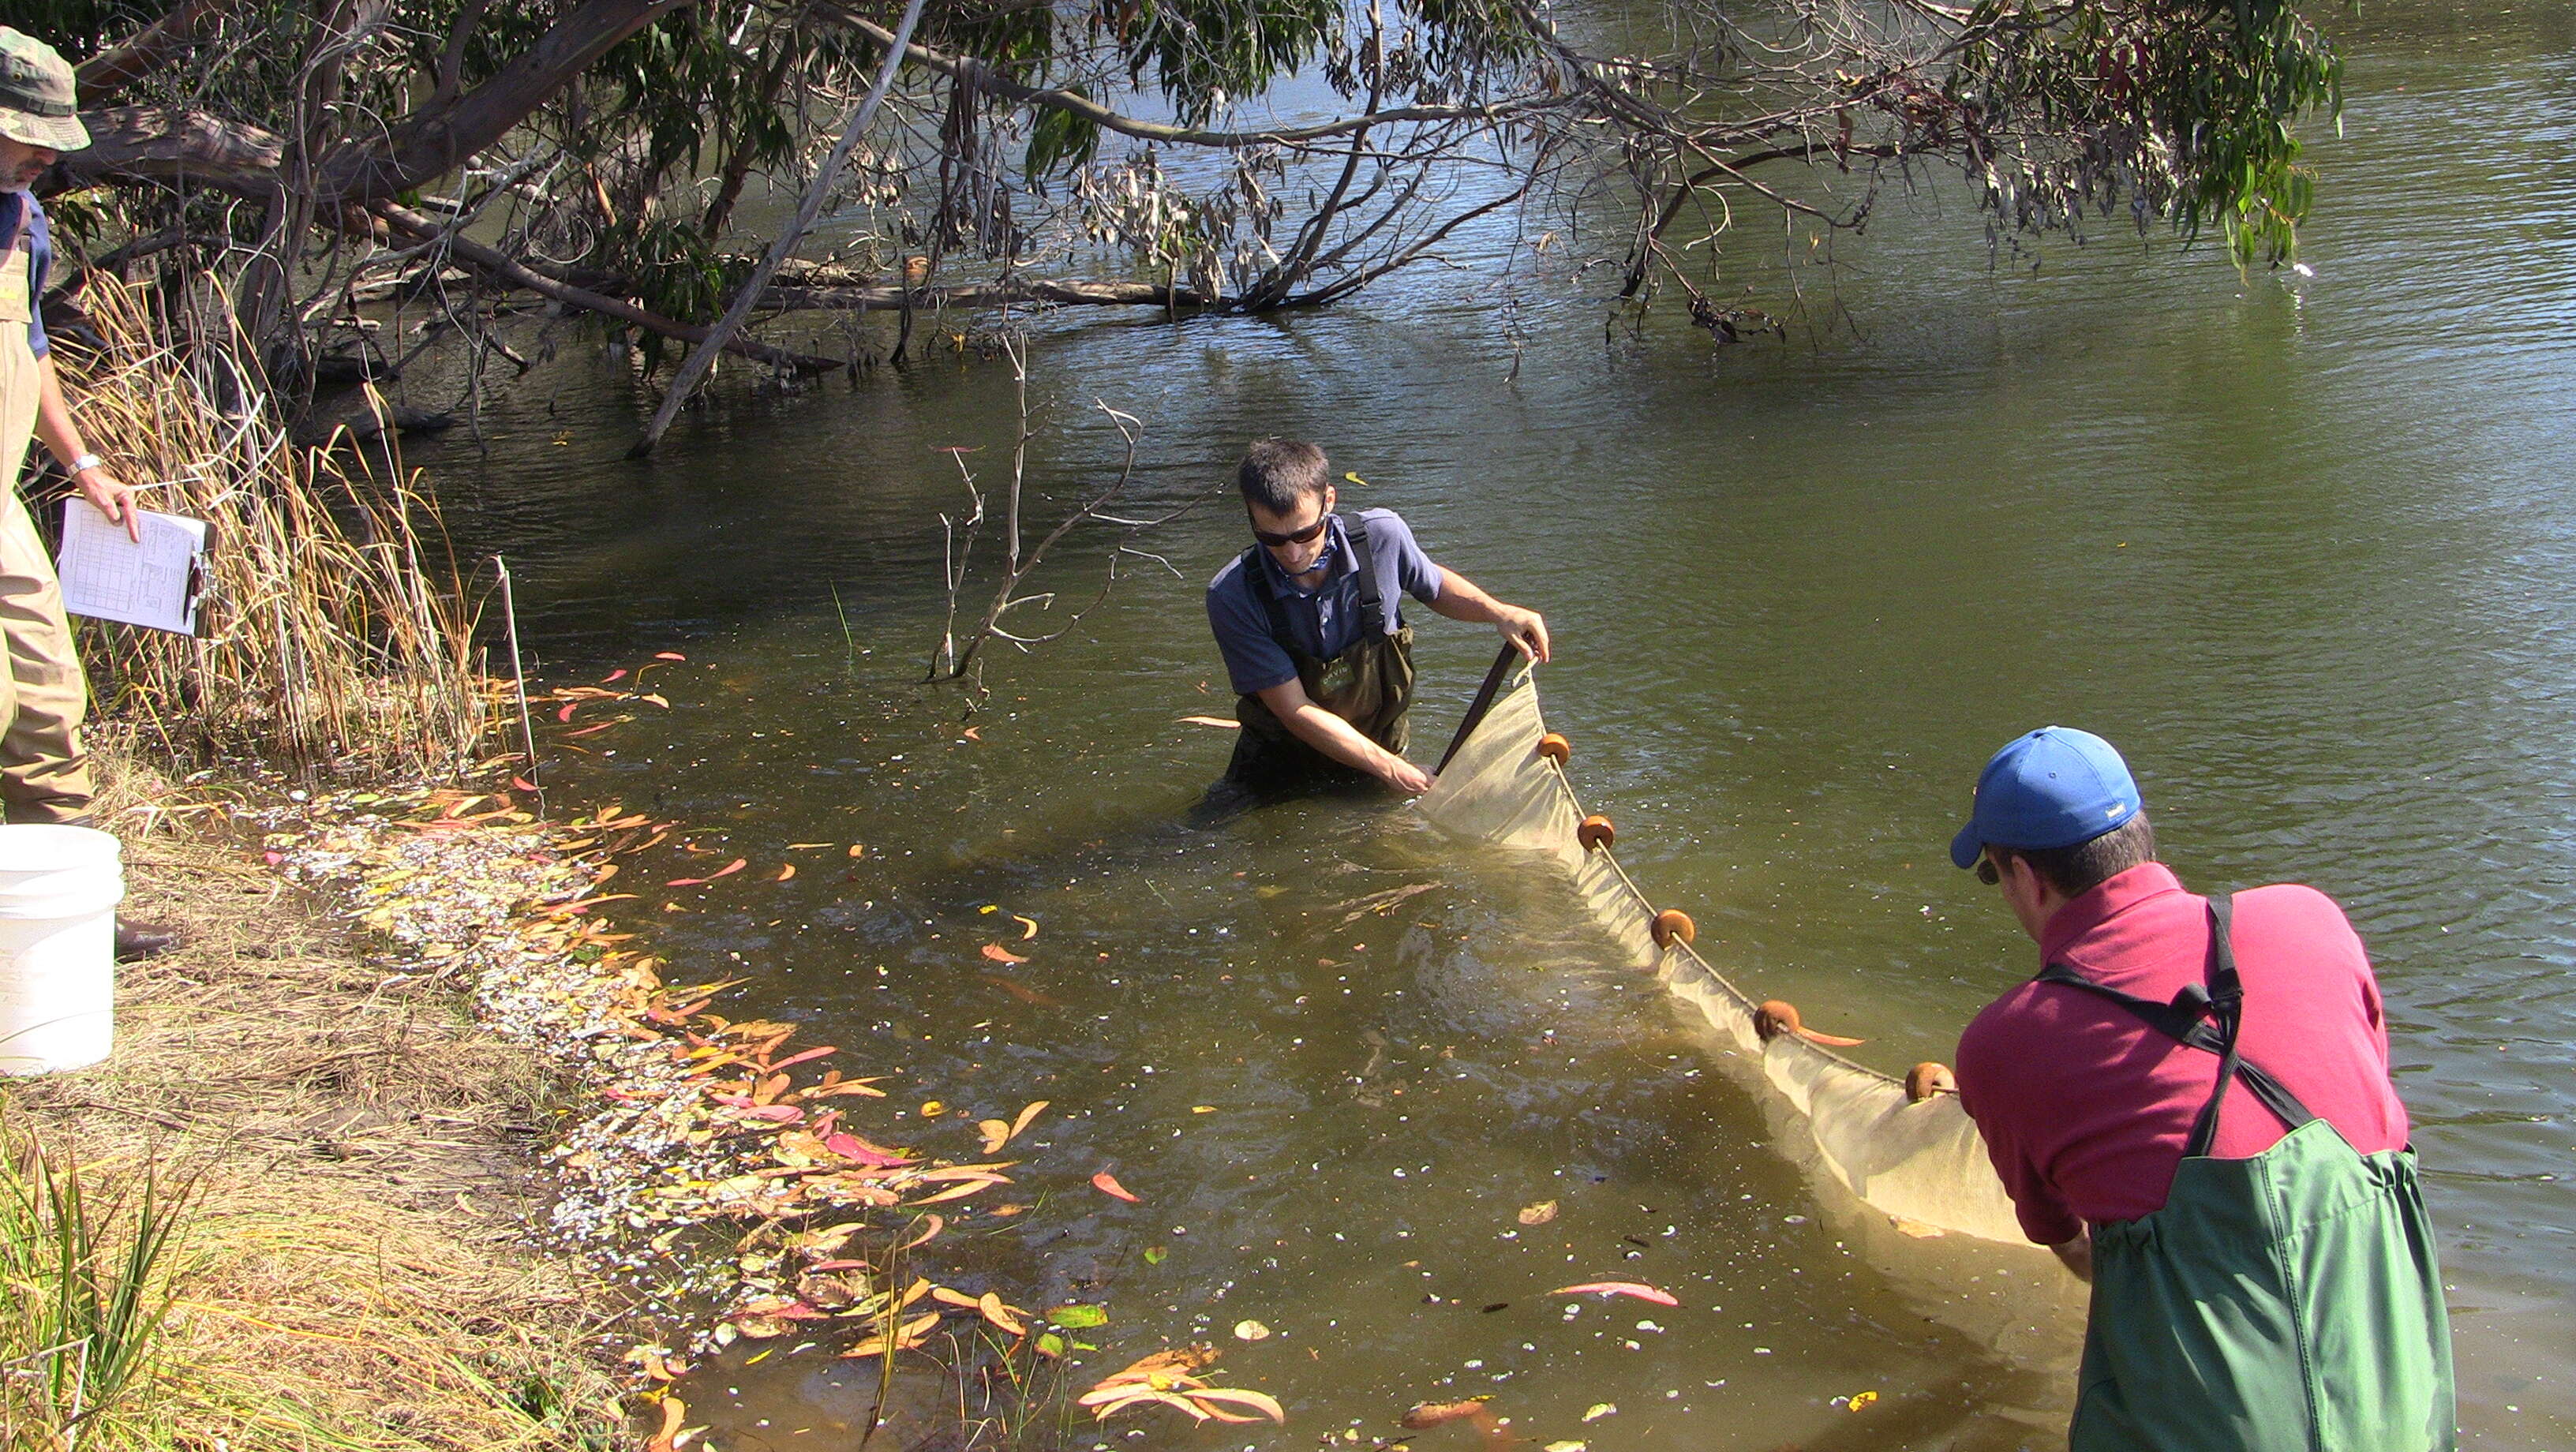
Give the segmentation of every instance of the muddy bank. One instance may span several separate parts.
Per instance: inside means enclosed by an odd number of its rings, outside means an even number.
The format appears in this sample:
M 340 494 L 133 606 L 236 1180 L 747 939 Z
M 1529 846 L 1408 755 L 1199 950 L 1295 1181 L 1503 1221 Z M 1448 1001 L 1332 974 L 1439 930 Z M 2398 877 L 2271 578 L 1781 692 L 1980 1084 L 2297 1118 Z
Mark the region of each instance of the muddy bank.
M 159 1372 L 118 1416 L 114 1436 L 84 1435 L 82 1444 L 208 1448 L 606 1448 L 620 1444 L 627 1418 L 600 1332 L 627 1299 L 572 1260 L 532 1249 L 527 1228 L 551 1198 L 534 1153 L 564 1115 L 569 1087 L 532 1052 L 477 1023 L 451 981 L 384 962 L 323 900 L 287 884 L 234 830 L 240 796 L 201 783 L 178 788 L 124 766 L 114 798 L 134 807 L 111 817 L 125 844 L 129 914 L 179 925 L 188 939 L 175 953 L 119 969 L 117 1052 L 91 1070 L 0 1086 L 0 1109 L 16 1150 L 40 1143 L 57 1165 L 74 1165 L 98 1200 L 131 1200 L 147 1173 L 180 1192 Z

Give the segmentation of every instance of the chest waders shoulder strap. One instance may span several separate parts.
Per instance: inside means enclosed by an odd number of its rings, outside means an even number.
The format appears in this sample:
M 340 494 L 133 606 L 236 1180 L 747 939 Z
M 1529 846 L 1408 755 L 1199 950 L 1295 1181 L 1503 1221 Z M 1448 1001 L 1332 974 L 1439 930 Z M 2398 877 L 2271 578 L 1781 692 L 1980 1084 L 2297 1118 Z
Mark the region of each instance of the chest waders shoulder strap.
M 1248 548 L 1240 558 L 1240 571 L 1245 588 L 1265 613 L 1274 641 L 1295 660 L 1302 654 L 1295 643 L 1284 606 L 1263 576 L 1263 548 L 1257 544 Z
M 2208 898 L 2212 945 L 2205 983 L 2185 984 L 2168 1004 L 2134 996 L 2087 979 L 2063 963 L 2049 962 L 2036 981 L 2078 989 L 2118 1003 L 2159 1032 L 2185 1045 L 2219 1055 L 2221 1065 L 2211 1096 L 2199 1110 L 2184 1151 L 2185 1157 L 2206 1157 L 2215 1141 L 2221 1105 L 2230 1081 L 2239 1081 L 2291 1131 L 2317 1118 L 2284 1085 L 2258 1066 L 2242 1061 L 2238 1042 L 2242 1019 L 2243 990 L 2231 943 L 2232 897 L 2222 894 Z
M 1399 626 L 1392 612 L 1387 611 L 1368 536 L 1368 522 L 1364 517 L 1354 516 L 1347 529 L 1358 577 L 1359 595 L 1362 606 L 1363 633 L 1396 634 Z

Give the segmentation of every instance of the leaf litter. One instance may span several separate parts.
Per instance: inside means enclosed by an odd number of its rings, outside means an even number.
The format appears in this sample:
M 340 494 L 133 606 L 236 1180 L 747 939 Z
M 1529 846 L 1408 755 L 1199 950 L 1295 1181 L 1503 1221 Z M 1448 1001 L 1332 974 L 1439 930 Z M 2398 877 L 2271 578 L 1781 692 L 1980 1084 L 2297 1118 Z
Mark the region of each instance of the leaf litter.
M 804 1338 L 788 1354 L 827 1342 L 814 1331 L 839 1322 L 858 1340 L 838 1355 L 863 1358 L 920 1346 L 950 1318 L 968 1319 L 1049 1356 L 1066 1355 L 1067 1342 L 999 1293 L 889 1280 L 888 1266 L 941 1235 L 961 1202 L 1012 1183 L 1013 1162 L 989 1159 L 1040 1117 L 1046 1100 L 978 1126 L 983 1162 L 956 1163 L 932 1149 L 880 1144 L 843 1122 L 852 1105 L 886 1097 L 878 1076 L 852 1077 L 828 1063 L 837 1047 L 794 1047 L 792 1025 L 711 1011 L 735 981 L 682 981 L 594 910 L 630 895 L 597 893 L 626 857 L 664 842 L 679 825 L 610 803 L 566 823 L 541 823 L 509 794 L 439 789 L 327 794 L 271 819 L 262 857 L 285 876 L 321 888 L 344 915 L 379 934 L 378 960 L 398 973 L 457 982 L 492 1029 L 557 1061 L 596 1097 L 549 1152 L 558 1193 L 541 1233 L 601 1272 L 634 1286 L 647 1322 L 678 1330 L 685 1349 L 639 1343 L 626 1360 L 663 1420 L 651 1446 L 689 1446 L 685 1403 L 668 1389 L 698 1355 L 743 1339 Z M 1179 1400 L 1201 1420 L 1280 1414 L 1268 1397 L 1200 1383 L 1178 1387 Z M 1108 1318 L 1099 1307 L 1066 1307 L 1057 1324 L 1099 1325 Z M 741 857 L 706 878 L 672 885 L 701 885 L 745 870 Z

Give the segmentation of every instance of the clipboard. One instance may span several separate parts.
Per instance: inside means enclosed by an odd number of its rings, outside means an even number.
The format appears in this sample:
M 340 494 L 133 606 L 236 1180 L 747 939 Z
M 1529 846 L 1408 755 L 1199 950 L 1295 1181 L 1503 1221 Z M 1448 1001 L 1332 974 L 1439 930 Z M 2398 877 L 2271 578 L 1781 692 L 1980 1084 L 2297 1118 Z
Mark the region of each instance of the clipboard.
M 139 509 L 142 537 L 138 543 L 85 499 L 65 499 L 57 574 L 68 613 L 190 636 L 196 635 L 198 604 L 206 582 L 205 564 L 212 545 L 212 532 L 206 520 Z

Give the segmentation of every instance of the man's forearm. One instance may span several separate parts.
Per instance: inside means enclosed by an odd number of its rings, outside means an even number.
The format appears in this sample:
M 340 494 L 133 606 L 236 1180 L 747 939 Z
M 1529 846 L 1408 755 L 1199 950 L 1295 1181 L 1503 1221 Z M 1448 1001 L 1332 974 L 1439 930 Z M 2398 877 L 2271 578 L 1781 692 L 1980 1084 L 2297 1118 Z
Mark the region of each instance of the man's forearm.
M 89 452 L 86 442 L 75 422 L 59 383 L 53 355 L 49 352 L 38 359 L 39 386 L 36 433 L 67 470 L 76 459 Z
M 1309 701 L 1294 707 L 1283 716 L 1283 722 L 1295 736 L 1334 760 L 1383 779 L 1396 757 L 1341 717 Z
M 1500 603 L 1469 579 L 1441 565 L 1441 591 L 1428 607 L 1444 617 L 1467 623 L 1497 623 L 1501 618 Z

